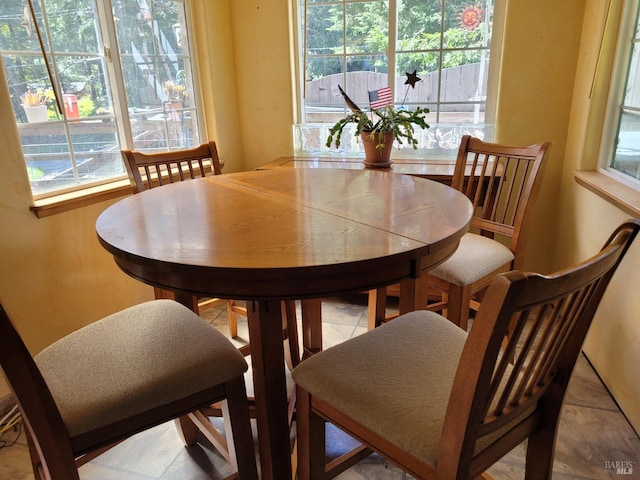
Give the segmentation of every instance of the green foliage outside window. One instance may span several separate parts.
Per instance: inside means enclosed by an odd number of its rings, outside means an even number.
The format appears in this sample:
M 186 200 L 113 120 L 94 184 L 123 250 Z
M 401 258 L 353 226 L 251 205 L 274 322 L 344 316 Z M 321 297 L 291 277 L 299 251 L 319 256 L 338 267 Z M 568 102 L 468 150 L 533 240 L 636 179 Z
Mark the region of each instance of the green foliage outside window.
M 386 53 L 389 31 L 387 2 L 383 1 L 346 3 L 344 7 L 340 4 L 323 5 L 316 1 L 307 5 L 307 60 L 306 81 L 342 72 L 340 62 L 314 61 L 314 56 L 371 53 L 384 54 L 367 65 L 363 64 L 360 70 L 387 73 Z M 441 0 L 399 0 L 397 20 L 397 53 L 408 52 L 398 57 L 397 72 L 417 70 L 419 75 L 445 68 L 480 62 L 480 51 L 470 50 L 462 51 L 456 50 L 483 46 L 484 23 L 470 31 L 460 26 L 460 11 L 469 5 L 468 0 L 451 0 L 445 2 L 444 25 L 442 43 L 449 52 L 445 51 L 442 66 L 438 65 L 438 55 L 425 53 L 429 51 L 436 52 L 441 48 Z M 343 33 L 347 44 L 343 46 Z M 359 70 L 353 66 L 350 71 Z
M 189 51 L 186 6 L 184 0 L 33 0 L 35 20 L 27 0 L 0 0 L 0 51 L 33 194 L 47 196 L 55 191 L 81 189 L 85 185 L 103 182 L 125 174 L 119 150 L 126 148 L 145 150 L 163 150 L 190 147 L 199 143 L 200 123 L 191 71 L 192 61 Z M 52 97 L 46 104 L 47 110 L 22 105 L 27 91 L 56 93 L 62 112 Z M 166 109 L 168 95 L 162 88 L 171 81 L 183 89 L 183 105 L 179 111 Z M 110 45 L 106 35 L 112 28 L 116 31 L 117 45 Z M 130 128 L 131 145 L 125 145 L 124 128 Z M 109 63 L 122 65 L 121 73 L 108 68 Z M 38 32 L 44 45 L 39 44 Z

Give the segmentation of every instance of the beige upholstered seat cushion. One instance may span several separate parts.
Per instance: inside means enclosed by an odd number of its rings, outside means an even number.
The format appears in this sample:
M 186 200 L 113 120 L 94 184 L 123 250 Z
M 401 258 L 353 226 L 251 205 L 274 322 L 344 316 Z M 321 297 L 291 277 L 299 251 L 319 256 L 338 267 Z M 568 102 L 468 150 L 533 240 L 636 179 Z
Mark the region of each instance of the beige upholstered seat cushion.
M 510 249 L 499 242 L 477 234 L 467 233 L 462 237 L 458 248 L 450 258 L 429 272 L 429 274 L 453 284 L 460 286 L 470 285 L 504 265 L 508 264 L 513 261 L 514 256 Z
M 132 307 L 98 321 L 71 334 L 48 347 L 34 358 L 55 400 L 70 435 L 74 436 L 217 385 L 240 375 L 248 368 L 241 353 L 220 333 L 187 308 L 171 300 L 156 300 Z
M 455 372 L 467 335 L 464 331 L 434 312 L 419 311 L 404 315 L 374 330 L 333 347 L 302 362 L 292 373 L 296 383 L 371 430 L 431 465 L 435 465 L 443 421 Z

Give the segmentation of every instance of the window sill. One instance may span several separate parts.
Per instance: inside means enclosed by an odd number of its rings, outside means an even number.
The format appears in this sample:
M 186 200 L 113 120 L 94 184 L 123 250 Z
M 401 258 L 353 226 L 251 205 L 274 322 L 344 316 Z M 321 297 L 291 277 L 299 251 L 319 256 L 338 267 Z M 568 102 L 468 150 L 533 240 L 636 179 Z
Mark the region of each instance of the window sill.
M 575 171 L 574 175 L 576 182 L 599 196 L 623 211 L 637 218 L 640 218 L 640 191 L 624 183 L 608 173 L 601 171 Z
M 42 218 L 80 208 L 97 203 L 125 196 L 132 193 L 131 186 L 128 178 L 106 184 L 46 198 L 47 199 L 36 200 L 30 208 L 38 218 Z
M 84 207 L 90 205 L 126 196 L 132 193 L 132 186 L 128 177 L 123 179 L 111 182 L 101 185 L 82 189 L 72 192 L 56 195 L 39 200 L 35 200 L 33 205 L 30 208 L 38 218 L 42 218 Z M 211 162 L 205 163 L 205 172 L 207 175 L 213 173 Z M 224 169 L 225 163 L 221 161 L 221 168 Z

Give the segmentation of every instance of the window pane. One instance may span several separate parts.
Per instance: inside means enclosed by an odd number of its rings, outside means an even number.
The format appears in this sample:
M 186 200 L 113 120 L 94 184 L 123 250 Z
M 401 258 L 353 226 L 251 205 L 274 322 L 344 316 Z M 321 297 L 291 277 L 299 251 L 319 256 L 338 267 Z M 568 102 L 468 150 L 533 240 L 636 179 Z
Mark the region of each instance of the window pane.
M 73 2 L 67 1 L 49 1 L 45 2 L 48 26 L 54 46 L 54 50 L 58 52 L 77 52 L 98 53 L 102 50 L 98 40 L 99 36 L 96 22 L 97 14 L 93 0 L 73 0 Z
M 131 124 L 134 136 L 134 148 L 139 150 L 188 148 L 199 144 L 198 121 L 191 68 L 191 60 L 188 49 L 187 30 L 183 3 L 159 0 L 120 0 L 114 8 L 114 15 L 121 20 L 116 23 L 127 102 L 131 115 Z
M 455 52 L 451 52 L 443 58 L 443 64 L 450 66 L 442 69 L 441 86 L 441 102 L 479 101 L 486 95 L 486 60 L 465 63 L 462 59 L 468 56 L 468 51 L 459 51 Z M 451 57 L 456 57 L 453 63 L 446 63 L 451 60 Z M 454 65 L 459 62 L 460 64 Z
M 63 122 L 49 122 L 43 125 L 26 124 L 21 126 L 19 130 L 33 194 L 37 195 L 56 190 L 65 189 L 75 185 L 92 183 L 102 178 L 123 175 L 124 171 L 114 121 L 100 121 L 84 122 L 70 123 L 69 128 L 74 150 L 70 150 Z
M 346 53 L 373 53 L 386 52 L 388 43 L 388 5 L 386 1 L 384 2 L 367 2 L 346 4 Z
M 72 163 L 63 123 L 52 123 L 42 125 L 28 124 L 21 126 L 19 130 L 29 176 L 34 193 L 44 191 L 55 188 L 54 184 L 63 185 L 65 173 L 72 169 Z
M 485 8 L 486 8 L 485 2 L 479 2 L 475 4 L 466 3 L 462 5 L 456 5 L 456 2 L 447 2 L 443 45 L 445 49 L 452 48 L 458 48 L 487 47 L 490 40 L 490 28 L 491 24 L 487 21 Z
M 311 56 L 321 54 L 342 53 L 343 45 L 343 10 L 341 5 L 316 5 L 307 7 L 306 27 L 307 29 L 307 55 Z
M 398 36 L 398 51 L 436 49 L 440 49 L 440 44 L 442 17 L 442 0 L 398 0 L 398 18 L 397 22 Z
M 45 44 L 49 64 L 60 100 L 62 111 L 58 111 L 54 90 L 37 40 L 36 29 L 26 1 L 13 2 L 20 7 L 20 13 L 13 7 L 2 19 L 5 23 L 3 45 L 15 50 L 2 50 L 2 56 L 33 194 L 37 196 L 60 190 L 75 189 L 110 177 L 124 175 L 124 169 L 120 158 L 112 105 L 100 42 L 95 3 L 91 0 L 49 0 L 35 3 L 38 25 L 43 39 L 52 38 L 53 51 Z M 26 50 L 15 42 L 26 38 L 31 49 Z M 16 24 L 17 18 L 22 18 L 21 22 Z
M 110 120 L 89 121 L 73 122 L 69 124 L 69 128 L 74 152 L 74 161 L 77 171 L 77 175 L 81 182 L 94 181 L 106 177 L 113 177 L 124 173 L 122 161 L 115 123 Z
M 620 126 L 614 157 L 611 166 L 615 169 L 635 179 L 640 179 L 640 112 L 624 112 L 621 117 Z
M 440 56 L 438 52 L 418 52 L 414 53 L 399 54 L 396 56 L 397 62 L 395 98 L 396 104 L 421 104 L 430 103 L 437 104 L 438 96 L 440 75 L 439 60 Z M 408 80 L 407 73 L 416 72 L 420 79 L 413 87 L 405 83 Z
M 622 103 L 627 107 L 633 107 L 640 108 L 640 83 L 638 75 L 640 75 L 640 44 L 636 41 L 634 44 L 627 79 L 627 84 L 625 92 L 625 97 Z
M 23 123 L 39 121 L 47 121 L 48 116 L 56 118 L 57 114 L 54 104 L 54 96 L 44 62 L 41 56 L 7 55 L 2 56 L 5 72 L 9 81 L 9 88 L 15 116 L 18 123 Z M 47 115 L 43 114 L 36 119 L 32 113 L 36 110 L 44 110 Z
M 308 15 L 300 22 L 305 28 L 306 105 L 311 106 L 310 99 L 319 97 L 316 92 L 323 91 L 325 96 L 339 103 L 344 100 L 337 93 L 336 83 L 340 83 L 353 101 L 362 108 L 369 108 L 368 92 L 393 85 L 395 105 L 409 107 L 421 106 L 430 108 L 429 122 L 484 122 L 489 56 L 493 10 L 493 0 L 480 0 L 476 3 L 459 0 L 399 0 L 395 2 L 356 0 L 337 0 L 326 2 L 300 0 L 301 11 Z M 329 52 L 339 58 L 331 61 L 334 71 L 323 70 L 330 62 L 314 58 L 313 51 Z M 396 31 L 395 51 L 389 52 L 389 31 Z M 406 83 L 408 74 L 415 73 L 421 79 L 413 85 Z M 342 63 L 346 66 L 347 71 L 343 80 L 337 67 Z M 341 54 L 339 41 L 344 27 L 345 46 Z M 327 39 L 330 34 L 336 35 L 334 44 L 328 47 Z M 304 122 L 310 122 L 310 109 L 306 108 Z M 337 111 L 333 113 L 328 122 L 335 122 Z M 329 81 L 329 75 L 337 75 L 340 79 Z M 394 65 L 394 71 L 389 71 L 389 63 Z M 344 22 L 340 14 L 341 10 L 345 11 Z M 313 122 L 319 118 L 314 111 Z
M 40 48 L 34 22 L 32 18 L 28 7 L 26 1 L 6 0 L 0 0 L 0 50 L 15 50 L 39 52 Z M 39 0 L 33 0 L 34 7 L 39 25 L 42 25 L 42 9 Z M 43 38 L 45 42 L 48 40 Z
M 388 69 L 387 60 L 385 55 L 372 55 L 366 56 L 350 56 L 347 60 L 347 68 L 346 91 L 349 96 L 360 108 L 364 109 L 369 107 L 369 97 L 368 92 L 376 90 L 383 87 L 388 86 L 388 77 L 387 73 Z
M 628 64 L 621 67 L 628 67 L 625 88 L 623 92 L 622 105 L 620 109 L 618 130 L 613 153 L 609 166 L 613 169 L 636 180 L 640 180 L 640 58 L 640 43 L 637 12 L 634 21 L 634 36 L 631 40 L 631 54 L 628 60 Z
M 180 0 L 34 0 L 37 21 L 53 78 L 53 88 L 37 37 L 36 24 L 33 20 L 26 0 L 0 0 L 0 49 L 33 193 L 37 196 L 46 196 L 62 190 L 75 190 L 126 175 L 120 152 L 124 148 L 175 150 L 200 144 L 198 112 L 193 79 L 184 1 Z M 126 92 L 111 91 L 116 82 L 106 67 L 101 27 L 104 23 L 115 28 L 124 57 L 121 61 Z M 126 146 L 121 124 L 131 124 L 133 144 Z M 113 14 L 99 22 L 100 12 L 108 11 L 113 5 Z M 60 94 L 61 112 L 57 111 L 54 90 Z M 126 97 L 128 108 L 116 108 Z M 112 51 L 111 55 L 117 58 L 118 52 Z M 130 119 L 122 123 L 121 116 Z
M 60 73 L 60 83 L 62 88 L 64 109 L 67 119 L 84 118 L 107 114 L 111 116 L 113 109 L 103 57 L 95 56 L 89 56 L 67 55 L 63 56 L 55 55 L 55 59 Z
M 335 122 L 346 113 L 344 102 L 338 90 L 338 85 L 345 84 L 342 67 L 342 57 L 317 57 L 307 62 L 306 91 L 304 103 L 307 122 Z
M 310 58 L 307 62 L 306 76 L 307 84 L 307 96 L 309 96 L 310 87 L 310 83 L 316 80 L 332 75 L 341 74 L 343 65 L 342 58 L 334 56 L 332 57 L 318 57 Z

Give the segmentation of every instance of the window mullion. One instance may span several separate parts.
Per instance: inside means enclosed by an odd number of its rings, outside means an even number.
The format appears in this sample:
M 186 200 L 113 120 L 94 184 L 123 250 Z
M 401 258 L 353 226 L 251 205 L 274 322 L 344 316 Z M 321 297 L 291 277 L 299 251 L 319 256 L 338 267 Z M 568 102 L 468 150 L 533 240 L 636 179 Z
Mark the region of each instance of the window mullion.
M 125 92 L 125 86 L 116 32 L 111 0 L 96 0 L 98 10 L 101 29 L 101 39 L 103 43 L 105 62 L 109 84 L 111 88 L 110 94 L 112 97 L 114 112 L 117 119 L 116 124 L 118 135 L 121 140 L 121 147 L 133 148 L 133 138 L 126 97 Z
M 600 145 L 599 156 L 599 167 L 624 181 L 630 182 L 636 185 L 640 178 L 640 162 L 633 160 L 633 155 L 637 155 L 637 143 L 633 141 L 633 133 L 623 132 L 622 120 L 625 113 L 629 113 L 624 104 L 630 78 L 629 66 L 632 60 L 633 46 L 636 40 L 636 27 L 638 23 L 638 8 L 636 2 L 625 2 L 622 14 L 622 21 L 619 26 L 615 25 L 617 32 L 617 46 L 611 80 Z M 618 163 L 617 159 L 619 149 L 624 153 Z M 609 13 L 606 28 L 614 28 L 609 26 Z M 624 161 L 624 157 L 628 157 L 630 161 Z
M 342 30 L 342 51 L 343 55 L 342 59 L 343 67 L 343 81 L 344 87 L 347 91 L 351 88 L 347 83 L 348 74 L 347 47 L 347 13 L 346 2 L 343 0 L 342 3 L 342 23 L 343 21 Z M 346 112 L 346 105 L 344 109 Z
M 445 14 L 446 0 L 441 0 L 441 7 L 440 30 L 440 37 L 438 57 L 438 77 L 436 99 L 437 97 L 437 102 L 436 123 L 440 122 L 441 107 L 440 106 L 442 102 L 442 83 L 443 79 L 442 76 L 444 57 L 444 47 L 445 25 Z
M 203 114 L 202 91 L 200 81 L 200 76 L 199 63 L 195 54 L 194 50 L 196 43 L 194 28 L 195 23 L 193 7 L 193 3 L 182 0 L 178 0 L 179 3 L 183 3 L 185 8 L 183 22 L 190 26 L 187 30 L 188 46 L 189 54 L 185 66 L 185 71 L 191 72 L 188 74 L 191 80 L 194 92 L 194 97 L 193 102 L 199 117 L 198 126 L 198 137 L 204 139 L 208 137 L 206 125 L 206 115 Z
M 388 83 L 393 93 L 395 104 L 396 80 L 396 65 L 397 43 L 397 0 L 389 0 L 388 35 L 387 53 L 388 71 Z
M 57 56 L 53 47 L 53 40 L 49 26 L 49 21 L 45 2 L 41 2 L 41 6 L 43 19 L 43 26 L 49 48 L 42 60 L 49 65 L 53 74 L 53 78 L 51 78 L 52 86 L 56 95 L 62 95 L 62 85 L 60 73 L 57 60 Z M 71 133 L 68 122 L 66 120 L 64 111 L 59 111 L 60 115 L 65 119 L 62 123 L 64 130 L 69 152 L 74 181 L 79 181 L 77 162 Z M 57 98 L 56 105 L 62 105 L 62 99 Z M 53 85 L 54 81 L 58 85 Z

